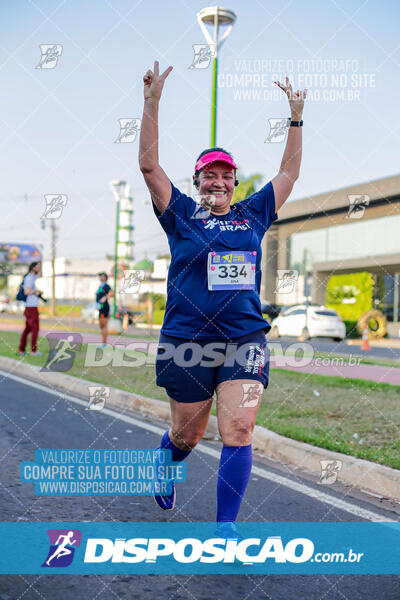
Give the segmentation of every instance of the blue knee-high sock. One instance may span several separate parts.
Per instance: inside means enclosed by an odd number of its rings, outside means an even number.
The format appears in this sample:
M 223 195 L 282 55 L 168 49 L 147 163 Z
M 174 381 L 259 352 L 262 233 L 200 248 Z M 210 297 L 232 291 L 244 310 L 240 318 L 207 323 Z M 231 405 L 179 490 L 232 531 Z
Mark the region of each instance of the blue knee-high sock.
M 223 446 L 219 466 L 217 490 L 217 522 L 235 521 L 247 486 L 251 471 L 252 465 L 252 447 L 251 444 L 247 446 Z
M 161 440 L 160 447 L 162 449 L 170 449 L 172 452 L 172 460 L 176 462 L 179 461 L 183 461 L 190 454 L 191 450 L 186 451 L 181 449 L 174 445 L 172 441 L 170 440 L 168 430 L 164 434 Z

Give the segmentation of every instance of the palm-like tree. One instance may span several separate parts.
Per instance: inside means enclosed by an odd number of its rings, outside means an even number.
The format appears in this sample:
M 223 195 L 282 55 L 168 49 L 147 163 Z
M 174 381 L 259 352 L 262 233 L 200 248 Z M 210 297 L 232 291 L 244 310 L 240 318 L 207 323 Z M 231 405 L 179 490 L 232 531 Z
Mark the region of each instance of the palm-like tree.
M 256 191 L 256 187 L 262 178 L 262 174 L 254 174 L 246 178 L 241 173 L 239 169 L 237 173 L 237 177 L 239 180 L 240 184 L 236 187 L 234 195 L 232 200 L 232 204 L 242 201 L 248 197 Z

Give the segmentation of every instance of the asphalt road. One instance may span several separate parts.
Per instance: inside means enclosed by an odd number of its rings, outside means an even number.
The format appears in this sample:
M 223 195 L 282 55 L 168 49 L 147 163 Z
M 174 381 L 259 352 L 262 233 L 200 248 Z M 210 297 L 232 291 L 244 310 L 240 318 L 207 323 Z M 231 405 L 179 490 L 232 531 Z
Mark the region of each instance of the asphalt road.
M 201 449 L 194 451 L 187 464 L 187 482 L 178 486 L 177 509 L 167 513 L 161 511 L 149 497 L 83 497 L 75 498 L 34 496 L 33 484 L 19 482 L 19 465 L 22 460 L 32 460 L 36 448 L 155 448 L 161 437 L 152 431 L 150 425 L 157 425 L 161 432 L 166 428 L 160 423 L 151 423 L 134 414 L 127 420 L 121 420 L 121 414 L 114 411 L 86 411 L 81 400 L 63 400 L 56 392 L 0 373 L 0 467 L 1 471 L 0 502 L 1 520 L 6 521 L 211 521 L 215 520 L 218 458 L 213 451 L 219 451 L 219 443 L 204 441 Z M 0 575 L 0 600 L 22 600 L 59 598 L 63 600 L 96 600 L 125 598 L 176 600 L 353 600 L 400 600 L 400 575 L 371 576 L 279 575 L 264 576 L 230 575 L 167 576 L 163 575 L 61 575 Z M 395 506 L 380 503 L 339 484 L 324 487 L 323 492 L 329 496 L 330 502 L 317 497 L 321 491 L 314 476 L 256 456 L 253 472 L 239 517 L 243 521 L 351 521 L 376 520 L 380 517 L 398 521 L 400 516 Z M 293 482 L 302 486 L 300 491 L 293 486 Z M 206 487 L 198 484 L 208 480 Z M 284 481 L 276 482 L 279 475 Z

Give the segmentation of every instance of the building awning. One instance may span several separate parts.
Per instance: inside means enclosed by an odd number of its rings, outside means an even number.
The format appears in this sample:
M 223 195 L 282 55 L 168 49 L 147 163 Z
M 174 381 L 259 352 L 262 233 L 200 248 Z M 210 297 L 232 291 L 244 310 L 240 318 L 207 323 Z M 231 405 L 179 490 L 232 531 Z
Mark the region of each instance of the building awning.
M 400 273 L 400 253 L 395 254 L 372 256 L 366 256 L 358 258 L 349 258 L 351 259 L 317 262 L 312 264 L 313 273 L 320 272 L 318 273 L 326 272 L 332 274 L 340 274 L 365 271 L 382 275 Z

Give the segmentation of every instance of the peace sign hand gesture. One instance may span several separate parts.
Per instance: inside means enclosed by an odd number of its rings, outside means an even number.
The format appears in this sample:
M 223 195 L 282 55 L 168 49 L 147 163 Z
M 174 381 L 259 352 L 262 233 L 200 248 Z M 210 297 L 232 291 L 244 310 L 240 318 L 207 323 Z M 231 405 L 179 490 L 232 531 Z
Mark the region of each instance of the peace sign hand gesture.
M 285 85 L 277 81 L 273 82 L 285 92 L 289 100 L 289 104 L 291 109 L 291 117 L 295 120 L 301 120 L 302 115 L 304 106 L 304 102 L 306 98 L 307 94 L 307 88 L 302 91 L 298 90 L 295 92 L 293 92 L 292 86 L 289 81 L 289 77 L 285 77 Z
M 155 60 L 154 65 L 154 72 L 149 69 L 143 78 L 144 84 L 144 99 L 152 98 L 151 99 L 159 100 L 160 99 L 165 80 L 174 67 L 170 66 L 160 75 L 159 72 L 159 62 Z

